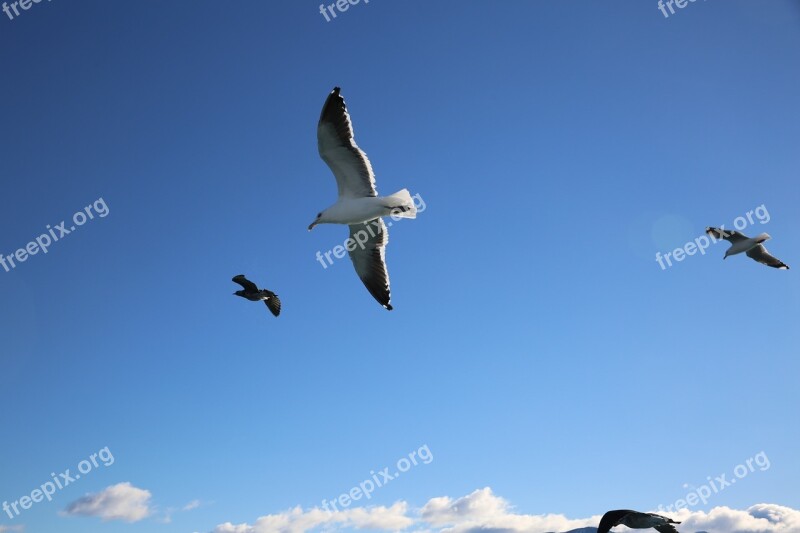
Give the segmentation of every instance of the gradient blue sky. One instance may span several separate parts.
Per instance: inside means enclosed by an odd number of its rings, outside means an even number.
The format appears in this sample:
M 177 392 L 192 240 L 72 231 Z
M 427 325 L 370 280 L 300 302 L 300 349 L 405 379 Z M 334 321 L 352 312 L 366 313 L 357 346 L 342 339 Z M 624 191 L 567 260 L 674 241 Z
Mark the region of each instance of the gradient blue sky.
M 770 214 L 768 249 L 799 269 L 800 3 L 791 0 L 694 2 L 666 20 L 653 0 L 437 2 L 371 0 L 326 23 L 316 1 L 55 1 L 38 3 L 13 21 L 0 12 L 0 66 L 4 83 L 0 137 L 0 252 L 6 256 L 102 196 L 111 211 L 9 272 L 0 269 L 1 362 L 0 501 L 17 499 L 107 445 L 116 463 L 96 470 L 13 520 L 0 514 L 0 525 L 26 524 L 25 532 L 202 532 L 332 498 L 426 443 L 435 458 L 375 492 L 370 505 L 422 504 L 436 496 L 460 497 L 486 485 L 524 513 L 586 517 L 619 507 L 651 509 L 682 497 L 688 489 L 764 450 L 772 464 L 697 508 L 773 503 L 798 508 L 800 286 L 796 272 L 770 269 L 741 256 L 723 262 L 724 242 L 662 272 L 654 254 L 671 250 L 763 204 Z M 407 187 L 427 203 L 419 218 L 394 224 L 387 252 L 395 311 L 385 312 L 364 289 L 346 258 L 323 270 L 314 255 L 344 241 L 344 227 L 305 228 L 335 197 L 335 180 L 316 152 L 316 122 L 327 93 L 339 84 L 353 117 L 357 141 L 373 161 L 381 194 Z M 73 500 L 124 481 L 152 492 L 153 516 L 133 524 L 60 514 Z M 239 272 L 279 293 L 285 305 L 280 319 L 232 295 Z M 195 500 L 202 502 L 196 510 L 168 512 Z

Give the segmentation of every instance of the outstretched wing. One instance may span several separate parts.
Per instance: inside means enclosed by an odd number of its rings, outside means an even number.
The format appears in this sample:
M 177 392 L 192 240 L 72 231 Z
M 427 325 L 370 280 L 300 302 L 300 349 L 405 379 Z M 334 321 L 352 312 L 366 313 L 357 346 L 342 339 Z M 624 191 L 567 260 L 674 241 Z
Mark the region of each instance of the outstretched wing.
M 240 274 L 231 279 L 232 281 L 242 286 L 246 292 L 258 292 L 257 286 L 252 282 L 248 280 L 245 276 Z
M 388 242 L 388 231 L 382 219 L 378 218 L 362 224 L 350 225 L 350 240 L 348 246 L 349 254 L 358 275 L 372 296 L 387 310 L 392 310 L 389 277 L 385 261 L 385 247 Z
M 660 533 L 678 533 L 677 529 L 672 525 L 670 524 L 664 524 L 666 525 L 662 525 L 654 527 L 654 529 Z
M 320 156 L 330 168 L 336 177 L 339 197 L 357 198 L 377 196 L 374 173 L 366 155 L 355 143 L 353 129 L 347 109 L 339 87 L 335 87 L 328 97 L 323 107 L 318 125 L 318 148 Z
M 619 524 L 622 519 L 627 515 L 636 512 L 629 510 L 613 510 L 605 513 L 601 519 L 600 523 L 597 530 L 597 533 L 607 533 L 614 527 Z
M 746 255 L 758 262 L 774 268 L 789 270 L 789 266 L 770 254 L 761 243 L 746 252 Z
M 716 228 L 711 227 L 707 227 L 705 232 L 718 240 L 723 239 L 728 241 L 732 244 L 749 238 L 744 235 L 736 231 Z
M 277 295 L 267 290 L 269 297 L 264 301 L 269 310 L 275 317 L 279 316 L 281 309 L 281 301 Z

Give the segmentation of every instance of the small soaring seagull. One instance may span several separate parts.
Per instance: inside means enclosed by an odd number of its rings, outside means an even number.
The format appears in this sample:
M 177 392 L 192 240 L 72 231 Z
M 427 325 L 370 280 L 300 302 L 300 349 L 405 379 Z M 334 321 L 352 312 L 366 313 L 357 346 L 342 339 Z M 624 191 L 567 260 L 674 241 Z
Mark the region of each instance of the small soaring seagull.
M 392 215 L 404 218 L 416 218 L 416 208 L 408 190 L 404 189 L 386 197 L 378 197 L 373 169 L 367 156 L 355 143 L 351 120 L 339 87 L 335 87 L 328 97 L 322 109 L 317 132 L 319 154 L 335 175 L 338 187 L 338 198 L 336 203 L 319 213 L 308 228 L 309 232 L 320 223 L 347 224 L 351 230 L 347 248 L 357 274 L 373 297 L 387 310 L 392 310 L 389 277 L 385 261 L 385 247 L 388 242 L 388 231 L 381 217 Z
M 788 270 L 789 266 L 773 256 L 769 253 L 762 243 L 772 238 L 768 233 L 763 233 L 753 238 L 749 238 L 740 232 L 709 227 L 705 230 L 709 235 L 716 239 L 724 239 L 731 243 L 731 245 L 725 254 L 724 259 L 730 256 L 745 252 L 747 256 L 758 262 L 774 268 Z
M 232 281 L 242 286 L 244 290 L 238 290 L 232 294 L 242 297 L 251 301 L 264 301 L 268 309 L 275 317 L 279 316 L 281 309 L 281 302 L 278 296 L 274 293 L 268 290 L 259 290 L 257 286 L 243 275 L 240 274 L 231 279 Z
M 597 533 L 608 533 L 614 526 L 623 525 L 633 529 L 647 529 L 652 528 L 661 533 L 678 533 L 676 529 L 672 524 L 681 524 L 666 517 L 651 513 L 644 513 L 631 510 L 612 510 L 604 514 L 598 527 Z

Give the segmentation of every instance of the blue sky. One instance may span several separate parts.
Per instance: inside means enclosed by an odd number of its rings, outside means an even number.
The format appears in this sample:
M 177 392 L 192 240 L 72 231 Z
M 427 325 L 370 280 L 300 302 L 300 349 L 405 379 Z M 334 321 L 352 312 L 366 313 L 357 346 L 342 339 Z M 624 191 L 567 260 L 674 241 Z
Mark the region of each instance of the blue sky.
M 520 515 L 560 514 L 583 520 L 614 508 L 654 509 L 683 497 L 688 490 L 764 451 L 771 463 L 691 509 L 698 512 L 721 506 L 739 511 L 760 503 L 800 509 L 797 408 L 800 287 L 795 272 L 770 269 L 739 255 L 723 262 L 725 242 L 663 270 L 654 259 L 762 205 L 770 218 L 743 231 L 772 234 L 768 249 L 791 266 L 800 265 L 797 204 L 800 199 L 800 5 L 795 1 L 698 0 L 665 19 L 654 1 L 361 2 L 327 23 L 315 1 L 71 2 L 56 0 L 35 4 L 12 20 L 0 12 L 0 62 L 4 84 L 0 138 L 0 253 L 7 256 L 101 198 L 109 210 L 0 276 L 1 362 L 0 501 L 15 501 L 106 446 L 115 458 L 14 518 L 0 513 L 0 527 L 24 526 L 26 532 L 210 532 L 222 523 L 253 524 L 261 517 L 320 505 L 426 444 L 434 457 L 375 491 L 365 507 L 406 503 L 411 517 L 438 496 L 456 500 L 487 487 Z M 344 241 L 347 231 L 335 226 L 305 227 L 336 198 L 335 180 L 316 151 L 316 121 L 333 86 L 341 86 L 354 122 L 357 141 L 373 161 L 381 194 L 406 187 L 425 200 L 425 211 L 393 225 L 387 253 L 395 311 L 386 312 L 368 295 L 346 258 L 323 270 L 314 255 Z M 66 511 L 77 500 L 127 482 L 148 515 L 131 523 Z M 284 313 L 276 320 L 261 306 L 234 297 L 230 278 L 240 272 L 281 295 Z M 438 528 L 444 518 L 408 529 Z

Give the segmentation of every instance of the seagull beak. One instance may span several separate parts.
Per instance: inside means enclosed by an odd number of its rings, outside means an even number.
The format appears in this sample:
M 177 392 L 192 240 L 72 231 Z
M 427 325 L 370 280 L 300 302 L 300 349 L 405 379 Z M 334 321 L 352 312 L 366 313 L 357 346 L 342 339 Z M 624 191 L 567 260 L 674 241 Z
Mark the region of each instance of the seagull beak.
M 308 227 L 308 231 L 311 231 L 318 223 L 319 222 L 315 220 L 315 221 L 311 223 Z

